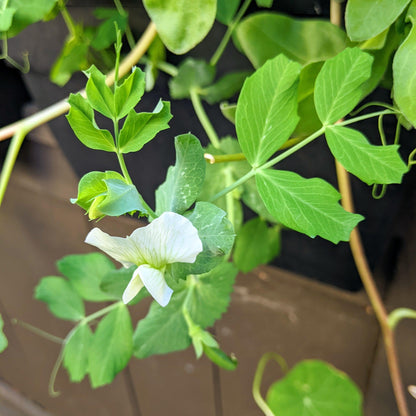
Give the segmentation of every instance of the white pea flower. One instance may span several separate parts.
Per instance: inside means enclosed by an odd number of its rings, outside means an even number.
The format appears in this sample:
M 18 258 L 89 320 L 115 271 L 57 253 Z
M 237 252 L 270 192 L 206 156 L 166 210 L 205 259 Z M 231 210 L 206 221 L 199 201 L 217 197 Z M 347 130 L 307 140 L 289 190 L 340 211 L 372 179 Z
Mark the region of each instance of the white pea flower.
M 111 236 L 97 228 L 90 231 L 86 238 L 85 242 L 100 249 L 126 267 L 134 265 L 138 266 L 124 292 L 122 299 L 125 304 L 131 301 L 144 286 L 158 303 L 164 307 L 169 303 L 173 291 L 167 284 L 164 277 L 166 265 L 178 262 L 194 263 L 198 254 L 202 251 L 202 243 L 198 235 L 197 230 L 187 218 L 172 212 L 165 212 L 148 225 L 137 229 L 129 236 L 125 238 Z

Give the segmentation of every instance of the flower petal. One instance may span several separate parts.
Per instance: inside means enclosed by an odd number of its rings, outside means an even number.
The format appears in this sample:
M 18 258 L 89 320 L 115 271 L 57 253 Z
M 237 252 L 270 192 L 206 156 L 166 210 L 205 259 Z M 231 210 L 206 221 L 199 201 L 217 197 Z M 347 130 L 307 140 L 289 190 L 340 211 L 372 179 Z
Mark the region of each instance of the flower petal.
M 139 274 L 139 269 L 137 268 L 134 272 L 132 278 L 126 288 L 122 296 L 122 299 L 124 304 L 128 304 L 140 291 L 144 286 Z
M 131 235 L 144 259 L 144 263 L 147 263 L 157 268 L 169 264 L 177 262 L 182 262 L 191 263 L 195 262 L 197 256 L 203 249 L 197 230 L 188 219 L 181 215 L 171 212 L 166 212 L 145 227 L 135 230 Z
M 129 267 L 132 265 L 137 264 L 137 259 L 142 257 L 137 251 L 136 244 L 128 238 L 113 237 L 97 228 L 95 228 L 89 232 L 85 240 L 85 242 L 98 248 L 119 262 L 123 264 L 124 267 Z
M 166 306 L 169 302 L 173 291 L 167 284 L 161 271 L 150 266 L 145 264 L 138 267 L 137 271 L 138 271 L 141 280 L 146 288 L 152 296 L 162 307 Z

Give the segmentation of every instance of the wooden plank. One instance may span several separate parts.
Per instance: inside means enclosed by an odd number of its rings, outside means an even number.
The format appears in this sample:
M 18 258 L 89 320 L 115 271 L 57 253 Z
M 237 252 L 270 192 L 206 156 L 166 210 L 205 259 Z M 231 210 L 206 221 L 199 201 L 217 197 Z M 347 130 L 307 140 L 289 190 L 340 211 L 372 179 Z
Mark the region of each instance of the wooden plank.
M 264 267 L 253 273 L 238 276 L 237 282 L 230 309 L 221 321 L 216 325 L 218 338 L 223 349 L 228 352 L 234 352 L 239 360 L 238 369 L 233 372 L 220 371 L 220 378 L 223 409 L 223 416 L 233 416 L 240 413 L 246 416 L 259 416 L 263 413 L 258 409 L 251 395 L 251 388 L 256 366 L 262 354 L 273 351 L 284 357 L 290 367 L 303 359 L 320 359 L 325 360 L 349 374 L 361 388 L 365 387 L 377 338 L 378 330 L 374 317 L 366 313 L 366 306 L 361 297 L 305 279 L 271 267 Z M 283 375 L 277 365 L 271 365 L 263 381 L 264 390 Z

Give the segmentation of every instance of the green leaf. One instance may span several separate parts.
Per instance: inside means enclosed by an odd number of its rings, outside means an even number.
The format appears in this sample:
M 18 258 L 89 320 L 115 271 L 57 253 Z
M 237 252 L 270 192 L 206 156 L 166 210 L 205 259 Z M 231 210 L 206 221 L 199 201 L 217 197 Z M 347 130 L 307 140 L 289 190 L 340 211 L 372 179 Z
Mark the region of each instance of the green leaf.
M 231 23 L 239 7 L 241 0 L 217 0 L 217 6 L 216 19 L 225 25 L 227 25 Z
M 239 71 L 227 74 L 221 78 L 216 82 L 208 87 L 205 88 L 200 92 L 203 98 L 210 104 L 214 104 L 221 101 L 228 99 L 232 97 L 238 92 L 239 92 L 245 80 L 252 72 L 246 71 Z
M 83 301 L 79 295 L 68 281 L 60 277 L 49 276 L 51 277 L 43 277 L 35 289 L 35 299 L 42 301 L 46 303 L 51 313 L 61 319 L 76 321 L 81 320 L 85 315 L 85 311 Z
M 172 117 L 170 110 L 170 103 L 165 101 L 159 101 L 153 112 L 147 112 L 137 113 L 133 110 L 130 111 L 120 132 L 119 139 L 119 148 L 122 153 L 126 153 L 139 151 L 144 145 L 150 141 L 161 131 L 170 128 L 168 123 Z
M 200 89 L 212 83 L 215 76 L 215 68 L 204 61 L 191 58 L 187 58 L 179 65 L 177 75 L 170 80 L 169 83 L 170 94 L 172 98 L 177 99 L 189 98 L 191 89 Z
M 349 379 L 347 375 L 324 362 L 316 360 L 307 360 L 298 364 L 282 379 L 272 385 L 267 394 L 267 403 L 273 413 L 280 416 L 349 416 L 362 416 L 362 395 L 356 385 Z
M 72 129 L 79 140 L 86 146 L 93 149 L 107 151 L 111 152 L 116 151 L 113 138 L 111 134 L 108 130 L 98 128 L 95 122 L 93 109 L 87 100 L 82 97 L 78 92 L 77 94 L 71 94 L 67 102 L 71 105 L 71 109 L 66 117 Z
M 8 345 L 8 341 L 3 331 L 4 322 L 2 317 L 0 313 L 0 353 L 4 351 L 7 347 Z
M 268 227 L 266 222 L 259 218 L 255 218 L 246 222 L 240 230 L 236 237 L 235 246 L 233 257 L 234 264 L 242 271 L 246 273 L 258 266 L 270 262 L 280 252 L 280 234 L 279 230 L 273 229 Z
M 387 28 L 399 17 L 411 0 L 376 0 L 349 0 L 346 7 L 345 18 L 346 28 L 348 35 L 352 41 L 361 41 L 369 39 L 377 35 L 382 32 Z
M 343 50 L 346 46 L 346 36 L 344 31 L 327 21 L 315 19 L 297 19 L 276 13 L 260 12 L 249 16 L 238 25 L 236 31 L 236 37 L 243 50 L 255 68 L 259 68 L 269 59 L 281 54 L 304 65 L 314 62 L 327 60 Z
M 130 316 L 126 305 L 120 303 L 117 308 L 113 310 L 100 321 L 94 334 L 92 342 L 89 350 L 88 361 L 88 370 L 92 387 L 94 388 L 111 383 L 116 375 L 125 368 L 131 358 L 133 345 L 132 341 L 133 331 Z
M 382 184 L 401 183 L 403 175 L 408 171 L 407 165 L 403 161 L 398 152 L 399 145 L 377 146 L 370 144 L 362 133 L 356 130 L 339 126 L 332 126 L 325 129 L 325 134 L 328 145 L 333 155 L 344 167 L 348 171 L 356 176 L 369 185 L 375 184 Z
M 88 54 L 89 46 L 84 39 L 77 35 L 75 36 L 68 36 L 62 49 L 50 72 L 50 77 L 51 81 L 60 86 L 65 85 L 70 79 L 73 73 L 82 70 L 86 70 L 89 65 Z
M 4 32 L 8 31 L 12 24 L 13 17 L 17 9 L 13 8 L 7 7 L 1 10 L 0 11 L 0 32 Z
M 102 291 L 109 295 L 112 299 L 117 300 L 122 300 L 122 296 L 126 288 L 132 277 L 134 271 L 136 270 L 137 266 L 133 266 L 129 268 L 121 268 L 116 270 L 112 270 L 107 273 L 104 277 L 101 283 L 100 287 Z M 133 305 L 137 303 L 142 299 L 150 295 L 146 289 L 142 288 L 132 301 L 129 302 L 129 305 Z
M 358 103 L 362 97 L 362 84 L 370 78 L 373 60 L 372 56 L 362 51 L 358 48 L 347 48 L 335 57 L 325 62 L 321 70 L 316 79 L 314 99 L 317 113 L 321 121 L 324 125 L 334 123 L 350 112 Z
M 416 5 L 414 1 L 408 11 L 407 19 L 411 21 L 412 27 L 407 37 L 398 49 L 394 57 L 393 64 L 393 93 L 395 101 L 405 117 L 415 128 L 416 124 L 416 74 L 414 70 L 416 63 Z
M 205 173 L 205 161 L 203 155 L 203 150 L 199 141 L 196 137 L 189 133 L 175 137 L 176 161 L 175 166 L 169 168 L 167 174 L 166 180 L 156 191 L 156 213 L 159 215 L 166 211 L 175 212 L 181 214 L 190 207 L 197 197 L 204 181 Z
M 145 88 L 145 74 L 140 69 L 136 67 L 130 75 L 124 80 L 122 84 L 115 87 L 114 94 L 115 111 L 118 119 L 125 117 L 137 104 L 140 100 L 144 92 Z
M 186 282 L 181 281 L 177 288 L 174 288 L 174 292 L 168 305 L 164 308 L 155 302 L 151 305 L 148 315 L 139 322 L 134 334 L 134 355 L 138 358 L 144 358 L 154 354 L 164 354 L 169 352 L 182 350 L 188 347 L 191 343 L 186 322 L 181 309 L 186 301 L 186 307 L 193 321 L 203 328 L 210 326 L 227 310 L 230 300 L 230 295 L 237 271 L 231 263 L 223 263 L 207 274 L 196 276 L 190 276 Z
M 193 211 L 185 215 L 192 223 L 198 231 L 199 238 L 201 239 L 203 246 L 203 251 L 198 255 L 196 260 L 193 264 L 185 263 L 175 263 L 170 266 L 173 276 L 180 278 L 185 278 L 190 274 L 198 274 L 205 273 L 211 270 L 224 260 L 224 256 L 228 256 L 233 246 L 235 236 L 233 228 L 224 211 L 211 203 L 205 202 L 197 202 Z
M 100 289 L 100 285 L 105 275 L 109 272 L 115 269 L 114 264 L 104 255 L 100 253 L 88 253 L 90 254 L 70 255 L 66 256 L 57 261 L 57 268 L 64 276 L 68 278 L 73 287 L 83 299 L 97 302 L 111 300 L 112 298 L 110 297 Z
M 267 169 L 259 171 L 255 178 L 259 192 L 268 210 L 279 222 L 290 228 L 303 233 L 312 238 L 318 235 L 334 243 L 341 241 L 348 241 L 352 230 L 363 218 L 361 215 L 346 212 L 338 203 L 341 196 L 331 185 L 319 178 L 306 179 L 293 172 Z
M 146 63 L 145 69 L 146 91 L 151 91 L 154 87 L 157 77 L 159 73 L 158 67 L 159 63 L 166 61 L 166 50 L 159 36 L 157 35 L 152 42 L 148 50 L 148 60 Z
M 237 104 L 231 103 L 231 104 L 227 102 L 224 102 L 220 104 L 220 109 L 224 117 L 232 123 L 235 124 L 235 116 L 236 112 Z
M 261 7 L 268 8 L 272 7 L 273 1 L 274 0 L 256 0 L 256 3 L 258 7 Z
M 31 0 L 30 7 L 28 7 L 27 0 L 9 0 L 7 7 L 15 10 L 13 17 L 12 25 L 9 29 L 7 35 L 8 39 L 17 35 L 22 30 L 29 25 L 43 19 L 54 7 L 57 1 L 58 0 Z
M 73 330 L 69 338 L 65 343 L 63 351 L 63 366 L 67 369 L 71 382 L 81 382 L 88 372 L 88 361 L 89 349 L 92 343 L 93 335 L 87 323 L 82 323 Z
M 91 107 L 108 118 L 112 119 L 117 116 L 115 108 L 114 94 L 106 83 L 106 76 L 93 65 L 88 70 L 84 72 L 88 78 L 86 86 L 86 93 Z
M 109 47 L 116 42 L 116 29 L 115 22 L 117 25 L 117 29 L 124 33 L 126 29 L 128 21 L 128 17 L 127 13 L 121 14 L 116 9 L 108 8 L 98 8 L 94 10 L 94 15 L 99 19 L 105 19 L 105 21 L 98 26 L 97 30 L 96 35 L 91 44 L 92 47 L 97 50 L 103 50 Z
M 111 171 L 101 172 L 97 171 L 93 171 L 84 175 L 81 179 L 78 186 L 78 195 L 76 199 L 71 199 L 71 202 L 75 204 L 75 203 L 88 212 L 90 210 L 91 206 L 96 198 L 101 198 L 100 202 L 103 200 L 107 193 L 107 186 L 105 180 L 111 179 L 115 179 L 124 180 L 123 176 L 117 172 Z M 97 219 L 97 216 L 93 217 Z
M 167 48 L 172 52 L 176 54 L 183 54 L 187 52 L 203 40 L 208 33 L 214 22 L 216 14 L 216 6 L 217 0 L 143 0 L 143 3 L 151 19 L 155 24 L 159 35 Z
M 106 179 L 105 183 L 107 187 L 107 196 L 97 207 L 98 211 L 105 215 L 118 217 L 127 213 L 138 211 L 141 213 L 148 215 L 149 214 L 142 196 L 138 193 L 137 188 L 132 184 L 126 184 L 124 180 L 112 179 Z
M 241 147 L 250 164 L 255 167 L 259 166 L 268 160 L 285 142 L 293 131 L 299 119 L 297 115 L 297 91 L 298 79 L 301 67 L 298 63 L 291 61 L 283 55 L 280 55 L 269 61 L 246 80 L 243 87 L 238 100 L 236 114 L 236 126 L 237 136 Z

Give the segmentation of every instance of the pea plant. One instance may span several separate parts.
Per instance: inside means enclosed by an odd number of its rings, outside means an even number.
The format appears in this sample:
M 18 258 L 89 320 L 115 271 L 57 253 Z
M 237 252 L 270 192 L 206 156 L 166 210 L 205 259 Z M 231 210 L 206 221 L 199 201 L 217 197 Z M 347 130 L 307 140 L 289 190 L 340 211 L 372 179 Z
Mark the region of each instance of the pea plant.
M 399 148 L 401 127 L 410 130 L 416 126 L 416 0 L 348 0 L 344 10 L 342 2 L 331 1 L 331 21 L 295 18 L 267 10 L 273 0 L 256 0 L 259 11 L 246 14 L 252 0 L 142 0 L 151 22 L 137 43 L 127 21 L 134 19 L 117 0 L 114 9 L 97 9 L 96 16 L 103 21 L 97 28 L 86 28 L 72 20 L 63 0 L 35 0 L 36 7 L 28 11 L 20 0 L 1 0 L 0 5 L 0 29 L 3 41 L 3 58 L 18 66 L 7 54 L 7 40 L 30 24 L 62 13 L 69 30 L 68 38 L 51 72 L 51 81 L 63 86 L 77 70 L 85 70 L 86 89 L 26 119 L 0 129 L 0 140 L 13 136 L 0 180 L 0 199 L 3 198 L 16 156 L 28 131 L 64 113 L 78 140 L 91 149 L 113 153 L 120 166 L 119 171 L 92 171 L 80 178 L 77 195 L 71 202 L 82 208 L 92 221 L 97 222 L 84 241 L 100 250 L 94 253 L 69 255 L 56 262 L 60 276 L 43 277 L 35 289 L 35 298 L 43 302 L 56 317 L 74 322 L 73 329 L 67 334 L 51 377 L 50 392 L 54 394 L 53 380 L 61 364 L 75 383 L 88 376 L 93 389 L 109 383 L 132 360 L 186 349 L 192 344 L 197 359 L 203 355 L 229 371 L 238 366 L 236 357 L 223 351 L 214 336 L 208 331 L 227 309 L 236 275 L 272 261 L 278 253 L 281 227 L 333 242 L 350 241 L 359 272 L 383 334 L 399 415 L 409 415 L 395 351 L 394 328 L 402 318 L 415 317 L 416 312 L 402 307 L 388 314 L 368 269 L 357 226 L 365 218 L 354 212 L 347 171 L 374 189 L 374 193 L 386 193 L 388 184 L 399 184 L 414 162 L 415 149 L 404 163 Z M 261 357 L 253 386 L 254 398 L 265 415 L 362 415 L 362 394 L 349 378 L 325 362 L 304 360 L 289 371 L 277 351 Z M 191 132 L 175 137 L 176 163 L 167 170 L 165 181 L 155 190 L 155 207 L 146 202 L 130 177 L 123 155 L 138 152 L 172 121 L 169 101 L 160 100 L 152 112 L 139 112 L 141 96 L 158 82 L 158 71 L 168 72 L 171 99 L 189 99 L 210 143 L 205 149 Z M 320 177 L 305 178 L 293 171 L 280 169 L 279 163 L 316 140 L 325 141 L 337 164 L 339 191 Z M 254 71 L 236 71 L 216 78 L 216 67 L 231 39 L 252 64 Z M 215 20 L 228 27 L 211 60 L 194 59 L 187 53 L 208 35 Z M 99 220 L 106 216 L 117 217 L 125 215 L 139 218 L 142 224 L 127 237 L 111 236 L 101 230 Z M 219 104 L 224 117 L 235 124 L 235 137 L 219 137 L 203 103 Z M 287 374 L 270 387 L 265 401 L 258 391 L 265 364 L 275 358 Z M 372 144 L 356 126 L 356 122 L 379 117 L 380 145 Z M 391 103 L 371 102 L 359 105 L 379 84 L 391 91 Z M 133 323 L 129 310 L 146 297 L 153 297 L 147 316 Z M 385 138 L 382 118 L 389 116 L 397 122 L 395 138 Z M 166 50 L 185 57 L 177 67 L 166 61 Z M 85 302 L 107 303 L 105 307 L 87 315 Z M 96 121 L 97 114 L 112 121 L 112 131 L 99 127 Z M 242 205 L 249 207 L 258 216 L 245 221 Z M 121 52 L 124 38 L 132 50 L 125 56 Z M 7 347 L 7 338 L 0 332 L 0 347 Z M 110 75 L 103 74 L 113 65 Z

